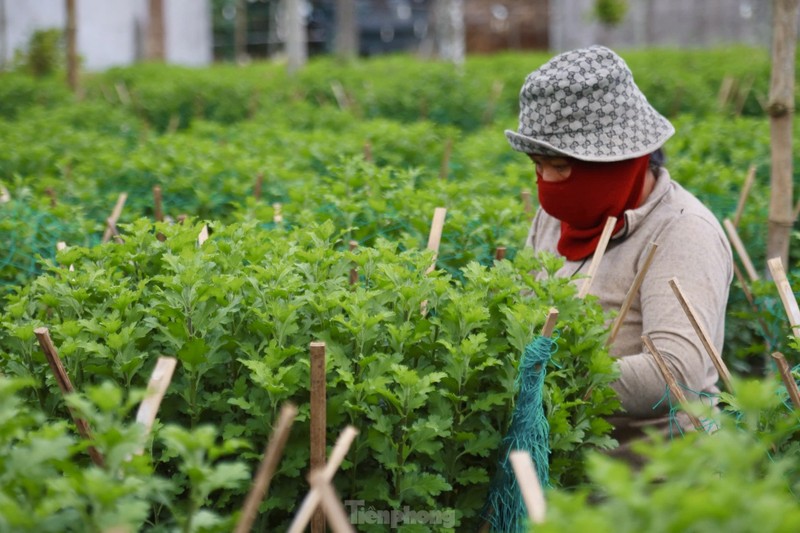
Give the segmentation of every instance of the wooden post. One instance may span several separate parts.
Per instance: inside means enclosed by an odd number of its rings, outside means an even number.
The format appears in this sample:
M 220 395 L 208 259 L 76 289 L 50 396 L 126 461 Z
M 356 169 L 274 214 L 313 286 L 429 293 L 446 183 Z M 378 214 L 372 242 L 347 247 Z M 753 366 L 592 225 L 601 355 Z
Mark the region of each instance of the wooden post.
M 794 337 L 800 337 L 800 309 L 786 275 L 780 257 L 774 257 L 768 261 L 768 266 L 778 290 L 787 315 L 789 319 Z
M 656 251 L 658 247 L 656 243 L 650 242 L 645 261 L 642 267 L 637 273 L 632 284 L 627 293 L 619 312 L 612 325 L 609 336 L 605 344 L 609 346 L 613 343 L 618 333 L 623 321 L 633 302 L 640 288 L 644 278 L 653 260 Z
M 528 452 L 517 450 L 509 452 L 509 458 L 517 480 L 517 484 L 520 490 L 527 509 L 530 522 L 537 525 L 544 523 L 546 514 L 546 504 L 542 487 L 535 470 L 535 466 L 531 457 Z
M 532 218 L 533 214 L 533 210 L 531 196 L 531 191 L 527 190 L 523 190 L 521 193 L 521 197 L 523 202 L 524 208 L 524 212 Z
M 162 204 L 162 191 L 160 185 L 156 185 L 153 187 L 154 209 L 154 214 L 155 220 L 159 222 L 163 222 L 164 218 Z
M 443 231 L 443 228 L 447 210 L 443 207 L 437 207 L 435 209 L 428 240 L 427 249 L 434 251 L 434 259 L 430 267 L 426 270 L 426 274 L 432 272 L 435 268 L 436 261 Z
M 594 278 L 601 262 L 617 221 L 617 218 L 612 216 L 607 219 L 596 249 L 594 253 L 587 273 L 587 277 L 584 281 L 577 295 L 578 298 L 584 298 L 588 295 Z
M 800 410 L 800 391 L 783 354 L 779 352 L 775 352 L 770 355 L 775 361 L 779 371 L 779 373 L 795 409 Z
M 177 359 L 173 357 L 162 357 L 158 358 L 156 365 L 151 375 L 145 395 L 138 409 L 136 417 L 136 421 L 144 426 L 145 430 L 143 437 L 143 443 L 151 431 L 161 402 L 171 381 L 173 373 L 177 363 Z M 142 446 L 136 451 L 137 455 L 141 455 L 145 449 Z
M 198 246 L 202 246 L 206 241 L 209 237 L 209 233 L 207 225 L 203 225 L 198 235 Z
M 266 494 L 288 439 L 291 426 L 298 412 L 297 406 L 288 402 L 282 408 L 276 425 L 265 449 L 263 457 L 243 507 L 239 520 L 235 529 L 235 533 L 246 533 L 250 532 L 257 515 L 259 506 Z
M 443 156 L 442 158 L 439 176 L 440 179 L 447 179 L 449 172 L 449 166 L 453 143 L 452 139 L 448 138 L 445 144 Z
M 767 112 L 770 117 L 771 165 L 769 222 L 767 240 L 767 257 L 780 257 L 784 264 L 788 264 L 790 239 L 793 223 L 793 149 L 792 145 L 795 83 L 795 62 L 797 35 L 798 0 L 772 0 L 772 61 L 771 80 Z
M 749 193 L 755 180 L 756 169 L 755 165 L 751 165 L 742 188 L 734 217 L 732 222 L 734 228 L 738 227 Z
M 326 448 L 326 372 L 325 368 L 326 346 L 324 342 L 311 342 L 310 347 L 310 374 L 311 378 L 310 387 L 310 465 L 312 471 L 325 466 Z M 311 524 L 312 533 L 320 533 L 325 531 L 324 513 L 320 510 L 314 514 Z
M 261 199 L 264 176 L 262 171 L 257 174 L 253 193 L 254 197 L 257 201 Z
M 723 221 L 723 225 L 728 235 L 729 240 L 739 256 L 746 271 L 751 281 L 758 281 L 760 278 L 739 236 L 734 224 L 728 219 L 726 217 Z
M 64 396 L 74 393 L 74 389 L 53 343 L 50 337 L 48 328 L 44 327 L 39 327 L 34 330 L 35 335 L 54 375 L 59 388 Z M 87 421 L 77 416 L 70 407 L 69 411 L 81 437 L 88 441 L 93 439 Z M 104 467 L 104 458 L 94 446 L 90 445 L 87 450 L 93 462 L 98 466 Z
M 672 277 L 669 281 L 669 284 L 677 298 L 680 304 L 710 357 L 718 372 L 720 378 L 723 382 L 729 392 L 733 392 L 733 387 L 730 374 L 719 353 L 711 341 L 709 336 L 703 324 L 698 321 L 694 310 L 692 304 L 688 301 L 680 288 L 677 278 Z
M 355 533 L 355 530 L 350 522 L 348 515 L 334 489 L 326 479 L 323 469 L 318 469 L 311 472 L 309 476 L 309 484 L 319 492 L 322 509 L 332 529 L 335 533 Z
M 344 459 L 354 439 L 358 432 L 353 426 L 347 426 L 344 431 L 340 434 L 327 462 L 324 465 L 323 471 L 325 480 L 330 482 L 333 478 L 341 463 Z M 287 533 L 302 533 L 312 516 L 320 501 L 320 493 L 313 486 L 307 494 L 300 507 Z
M 107 242 L 114 234 L 116 230 L 116 224 L 118 221 L 127 198 L 127 193 L 124 192 L 119 195 L 116 203 L 111 215 L 107 220 L 107 226 L 103 235 L 102 240 L 103 243 Z
M 687 401 L 683 392 L 678 385 L 672 373 L 664 361 L 663 357 L 653 343 L 649 336 L 643 335 L 642 340 L 647 348 L 651 353 L 659 369 L 667 384 L 671 394 L 675 397 L 679 404 L 684 410 L 692 423 L 697 430 L 703 430 L 704 428 L 700 420 L 695 416 L 686 410 Z
M 77 46 L 77 23 L 76 0 L 66 0 L 66 24 L 65 33 L 67 60 L 67 78 L 68 84 L 73 93 L 78 93 L 79 89 L 79 77 L 78 72 L 79 66 Z
M 145 53 L 147 59 L 153 61 L 164 61 L 165 57 L 165 32 L 163 0 L 149 0 L 148 5 L 148 14 Z

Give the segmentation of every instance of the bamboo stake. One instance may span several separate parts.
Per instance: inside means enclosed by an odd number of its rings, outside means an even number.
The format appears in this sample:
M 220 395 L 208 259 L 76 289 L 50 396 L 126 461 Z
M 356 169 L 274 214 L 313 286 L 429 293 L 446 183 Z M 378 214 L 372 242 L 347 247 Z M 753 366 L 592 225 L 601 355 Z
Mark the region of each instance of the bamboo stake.
M 725 218 L 723 221 L 723 225 L 728 235 L 728 237 L 731 243 L 736 250 L 751 281 L 756 281 L 761 278 L 758 274 L 734 225 L 729 219 Z
M 344 459 L 354 439 L 358 432 L 353 426 L 347 426 L 344 431 L 340 434 L 327 462 L 324 466 L 323 472 L 325 481 L 330 482 L 333 478 L 341 463 Z M 312 487 L 303 501 L 287 533 L 302 533 L 311 518 L 319 503 L 321 498 L 319 491 Z
M 0 203 L 6 203 L 10 202 L 11 198 L 10 194 L 8 190 L 5 186 L 1 185 L 0 186 Z
M 531 191 L 527 190 L 521 191 L 521 196 L 523 203 L 524 208 L 524 212 L 530 216 L 532 216 L 533 212 L 532 202 L 531 197 Z
M 201 246 L 204 244 L 209 237 L 208 225 L 203 225 L 198 235 L 198 245 Z
M 686 410 L 686 407 L 688 403 L 683 392 L 677 383 L 672 373 L 666 364 L 662 356 L 648 335 L 643 335 L 642 340 L 650 352 L 667 384 L 671 393 L 676 399 L 687 415 L 694 426 L 696 430 L 703 430 L 704 428 L 701 422 L 697 417 Z
M 369 141 L 365 141 L 363 149 L 364 158 L 366 162 L 371 163 L 374 161 L 372 151 L 372 147 Z
M 542 336 L 547 338 L 551 337 L 558 319 L 559 311 L 555 308 L 550 308 L 543 327 L 542 332 Z
M 50 337 L 48 328 L 44 327 L 39 327 L 34 330 L 35 335 L 54 375 L 59 388 L 63 396 L 74 393 L 74 389 L 53 343 Z M 83 439 L 91 442 L 93 439 L 88 423 L 83 419 L 77 416 L 70 407 L 68 408 L 79 433 Z M 104 467 L 104 459 L 101 453 L 91 444 L 87 450 L 93 462 L 98 466 Z
M 326 372 L 325 368 L 326 346 L 324 342 L 311 342 L 310 347 L 310 464 L 312 471 L 324 467 L 326 452 Z M 321 509 L 314 514 L 311 524 L 312 533 L 317 533 L 325 530 L 325 519 Z
M 734 228 L 738 227 L 744 208 L 746 202 L 755 179 L 756 167 L 755 165 L 751 165 L 742 188 L 734 217 L 732 223 Z
M 625 317 L 631 306 L 640 288 L 644 278 L 653 260 L 656 251 L 658 247 L 656 243 L 650 242 L 644 264 L 637 273 L 632 284 L 627 293 L 619 312 L 612 325 L 609 336 L 606 342 L 606 346 L 610 346 L 614 341 L 617 335 Z
M 123 106 L 127 107 L 131 105 L 132 101 L 130 94 L 124 82 L 117 82 L 114 86 L 119 99 Z
M 318 468 L 309 475 L 309 482 L 320 494 L 321 505 L 331 529 L 336 533 L 346 533 L 355 532 L 342 503 L 334 490 L 330 484 L 325 478 L 325 472 Z
M 350 106 L 349 99 L 345 90 L 341 83 L 337 80 L 333 80 L 331 83 L 331 88 L 338 105 L 341 110 L 347 110 Z
M 145 430 L 143 437 L 144 442 L 151 431 L 161 402 L 171 381 L 173 373 L 177 363 L 177 359 L 173 357 L 159 357 L 150 378 L 145 396 L 138 409 L 136 417 L 136 421 L 144 426 Z M 140 455 L 144 452 L 144 448 L 140 447 L 135 454 Z
M 156 185 L 153 187 L 154 209 L 154 214 L 155 220 L 159 222 L 163 222 L 164 218 L 162 206 L 162 191 L 160 185 Z
M 518 450 L 514 450 L 509 453 L 509 458 L 517 480 L 517 484 L 522 494 L 527 509 L 530 522 L 537 525 L 544 523 L 546 514 L 546 504 L 542 487 L 536 473 L 534 463 L 528 452 Z
M 800 391 L 783 354 L 779 352 L 775 352 L 770 355 L 776 362 L 782 380 L 793 404 L 795 408 L 800 410 Z
M 607 219 L 599 241 L 588 270 L 587 277 L 578 293 L 578 298 L 585 298 L 588 294 L 595 276 L 603 257 L 617 221 L 616 217 L 611 216 Z
M 442 159 L 439 176 L 440 179 L 447 179 L 449 172 L 449 164 L 452 150 L 453 142 L 451 138 L 447 138 L 445 145 Z
M 730 374 L 721 356 L 711 341 L 709 336 L 704 326 L 697 319 L 692 304 L 688 301 L 680 288 L 677 278 L 672 277 L 669 281 L 669 283 L 680 304 L 710 357 L 717 370 L 719 375 L 729 392 L 733 392 L 733 387 Z
M 102 240 L 103 244 L 108 241 L 116 231 L 116 224 L 118 221 L 127 198 L 127 193 L 122 192 L 119 196 L 110 216 L 107 220 L 107 226 L 103 235 Z
M 787 315 L 789 319 L 792 330 L 795 337 L 800 337 L 800 309 L 786 275 L 780 257 L 774 257 L 768 261 L 768 266 L 778 290 Z
M 247 497 L 234 533 L 246 533 L 250 532 L 257 515 L 259 505 L 267 493 L 273 476 L 288 439 L 291 427 L 298 412 L 297 408 L 294 404 L 288 403 L 282 406 L 278 420 L 264 452 L 263 457 Z
M 437 207 L 435 209 L 430 231 L 427 249 L 434 251 L 434 259 L 430 267 L 424 272 L 428 274 L 434 270 L 436 265 L 436 259 L 440 245 L 443 229 L 445 219 L 447 210 L 443 207 Z
M 273 203 L 273 207 L 274 213 L 273 220 L 275 224 L 280 224 L 283 222 L 282 209 L 282 204 L 277 202 Z

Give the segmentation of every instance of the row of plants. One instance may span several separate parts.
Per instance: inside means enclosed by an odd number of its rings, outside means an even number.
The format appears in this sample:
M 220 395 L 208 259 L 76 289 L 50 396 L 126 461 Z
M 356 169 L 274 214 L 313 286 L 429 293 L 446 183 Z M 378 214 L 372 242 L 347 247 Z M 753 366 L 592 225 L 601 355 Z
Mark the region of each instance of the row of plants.
M 346 250 L 343 233 L 330 222 L 296 229 L 264 228 L 255 223 L 213 224 L 211 238 L 198 247 L 199 224 L 155 224 L 142 219 L 123 227 L 125 243 L 66 248 L 47 272 L 9 297 L 0 319 L 0 351 L 6 376 L 23 378 L 33 386 L 16 394 L 51 420 L 69 418 L 32 331 L 47 325 L 77 391 L 110 387 L 123 392 L 143 388 L 159 354 L 174 355 L 181 361 L 159 415 L 160 424 L 174 424 L 194 433 L 211 423 L 223 440 L 238 439 L 245 444 L 236 454 L 252 470 L 282 404 L 291 400 L 301 412 L 260 518 L 260 528 L 285 528 L 307 487 L 302 475 L 308 464 L 309 379 L 308 343 L 317 340 L 326 342 L 327 366 L 328 427 L 331 435 L 351 423 L 360 431 L 337 482 L 340 492 L 380 508 L 432 508 L 454 510 L 459 528 L 476 526 L 513 405 L 517 363 L 525 347 L 540 332 L 548 308 L 557 306 L 564 324 L 547 382 L 546 404 L 551 428 L 551 482 L 567 488 L 583 483 L 583 450 L 614 446 L 603 418 L 619 405 L 609 384 L 617 374 L 604 346 L 606 317 L 593 300 L 576 299 L 574 284 L 552 276 L 562 261 L 552 256 L 534 257 L 529 251 L 487 267 L 472 262 L 463 269 L 463 282 L 438 269 L 426 275 L 434 254 L 419 247 L 399 252 L 397 244 L 379 238 L 374 247 Z M 159 439 L 159 430 L 148 457 L 156 474 L 170 479 L 181 506 L 195 506 L 195 478 L 177 475 L 176 457 Z M 247 487 L 239 483 L 223 494 L 201 499 L 209 511 L 225 517 L 235 513 Z M 181 519 L 166 507 L 145 512 L 151 527 L 167 527 Z M 542 269 L 550 274 L 538 282 L 527 273 Z M 351 285 L 350 269 L 357 268 L 360 278 Z M 120 444 L 131 439 L 119 433 Z

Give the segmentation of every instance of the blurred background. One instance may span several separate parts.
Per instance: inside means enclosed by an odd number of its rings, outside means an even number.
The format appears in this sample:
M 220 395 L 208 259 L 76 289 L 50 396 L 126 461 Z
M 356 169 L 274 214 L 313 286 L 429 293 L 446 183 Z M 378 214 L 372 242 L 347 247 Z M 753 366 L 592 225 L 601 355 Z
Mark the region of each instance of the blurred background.
M 704 47 L 728 44 L 769 45 L 772 2 L 749 0 L 672 0 L 667 2 L 652 0 L 71 0 L 0 0 L 0 69 L 10 69 L 20 51 L 28 48 L 34 36 L 52 29 L 63 30 L 73 21 L 77 51 L 83 69 L 97 70 L 126 65 L 150 58 L 181 65 L 202 66 L 217 62 L 240 62 L 298 54 L 302 58 L 319 54 L 338 54 L 363 57 L 396 52 L 415 52 L 425 56 L 438 56 L 458 61 L 466 54 L 484 54 L 507 50 L 563 50 L 596 43 L 625 48 L 654 46 Z

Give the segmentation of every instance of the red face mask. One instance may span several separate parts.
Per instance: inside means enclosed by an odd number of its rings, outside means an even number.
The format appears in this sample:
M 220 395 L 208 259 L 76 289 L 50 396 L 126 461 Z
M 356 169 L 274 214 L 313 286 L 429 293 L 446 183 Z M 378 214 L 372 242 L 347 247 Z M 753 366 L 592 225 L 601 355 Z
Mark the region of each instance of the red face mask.
M 600 163 L 572 160 L 570 177 L 560 182 L 545 182 L 537 169 L 537 186 L 540 205 L 547 213 L 561 221 L 561 233 L 557 248 L 560 254 L 572 261 L 584 259 L 594 253 L 607 218 L 612 215 L 618 219 L 613 233 L 619 231 L 624 225 L 623 213 L 638 206 L 650 157 L 646 155 L 638 158 L 608 163 Z

